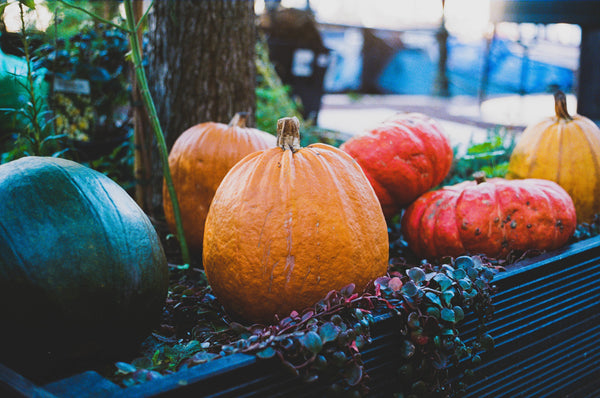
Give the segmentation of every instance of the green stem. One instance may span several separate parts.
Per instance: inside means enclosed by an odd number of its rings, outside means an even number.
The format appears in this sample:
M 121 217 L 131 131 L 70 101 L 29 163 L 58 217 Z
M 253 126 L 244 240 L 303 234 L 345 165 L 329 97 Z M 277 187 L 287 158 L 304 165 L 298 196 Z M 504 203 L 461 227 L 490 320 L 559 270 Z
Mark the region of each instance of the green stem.
M 143 22 L 147 16 L 150 10 L 153 6 L 154 2 L 154 0 L 153 0 L 147 8 L 145 12 L 141 17 L 137 23 L 136 28 L 135 26 L 135 31 L 138 32 Z
M 125 0 L 126 19 L 131 43 L 133 60 L 142 100 L 148 112 L 152 128 L 156 138 L 161 158 L 166 186 L 172 203 L 178 239 L 180 244 L 182 257 L 184 262 L 184 267 L 189 267 L 190 261 L 189 253 L 184 234 L 179 205 L 168 163 L 168 151 L 162 129 L 159 121 L 154 103 L 149 91 L 146 75 L 142 64 L 141 49 L 136 29 L 136 24 L 133 11 L 133 6 L 131 0 Z
M 27 90 L 31 106 L 31 115 L 29 119 L 32 124 L 34 137 L 33 138 L 35 148 L 34 153 L 41 156 L 41 148 L 42 132 L 39 123 L 38 103 L 38 99 L 35 94 L 35 88 L 32 69 L 31 66 L 31 57 L 29 51 L 29 44 L 25 25 L 24 16 L 23 4 L 19 2 L 21 27 L 21 40 L 24 48 L 24 52 L 27 68 Z

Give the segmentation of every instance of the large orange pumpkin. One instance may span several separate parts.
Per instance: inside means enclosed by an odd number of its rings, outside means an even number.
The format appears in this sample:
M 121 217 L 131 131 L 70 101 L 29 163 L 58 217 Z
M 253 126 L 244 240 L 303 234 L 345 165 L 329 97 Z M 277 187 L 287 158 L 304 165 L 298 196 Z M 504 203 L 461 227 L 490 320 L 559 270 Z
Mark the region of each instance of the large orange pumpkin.
M 422 194 L 441 183 L 448 173 L 452 164 L 453 153 L 449 140 L 435 120 L 418 113 L 399 113 L 367 133 L 353 137 L 339 147 L 350 154 L 361 166 L 375 190 L 387 218 L 398 213 Z
M 299 145 L 299 127 L 297 118 L 286 118 L 278 120 L 278 147 L 251 154 L 234 166 L 223 180 L 214 197 L 207 219 L 204 239 L 203 262 L 208 280 L 216 296 L 230 313 L 252 322 L 271 322 L 275 314 L 286 316 L 293 310 L 302 310 L 313 305 L 330 291 L 354 283 L 359 291 L 363 289 L 374 279 L 386 273 L 389 254 L 387 228 L 381 208 L 373 189 L 358 164 L 346 153 L 332 146 L 317 143 L 304 148 Z
M 246 115 L 242 113 L 237 113 L 228 125 L 214 122 L 201 123 L 188 129 L 178 137 L 169 155 L 169 164 L 180 207 L 184 233 L 191 252 L 197 255 L 201 254 L 204 231 L 204 225 L 211 201 L 217 188 L 229 169 L 245 156 L 253 152 L 276 146 L 276 138 L 272 135 L 257 129 L 246 127 Z M 163 204 L 166 220 L 170 229 L 175 231 L 175 221 L 172 203 L 165 183 L 163 187 Z
M 555 181 L 565 189 L 571 196 L 574 202 L 579 222 L 590 222 L 596 213 L 600 213 L 600 128 L 593 122 L 584 116 L 578 115 L 571 116 L 567 113 L 565 94 L 558 91 L 555 95 L 555 110 L 556 116 L 548 118 L 526 128 L 511 155 L 507 178 L 540 178 Z
M 463 254 L 485 254 L 494 258 L 502 258 L 512 251 L 523 251 L 532 249 L 551 250 L 563 246 L 575 230 L 576 224 L 575 208 L 571 199 L 565 190 L 552 181 L 537 179 L 511 180 L 496 178 L 486 180 L 480 174 L 475 181 L 467 181 L 426 193 L 409 206 L 402 218 L 402 232 L 411 249 L 419 256 L 432 259 L 444 256 L 457 256 Z

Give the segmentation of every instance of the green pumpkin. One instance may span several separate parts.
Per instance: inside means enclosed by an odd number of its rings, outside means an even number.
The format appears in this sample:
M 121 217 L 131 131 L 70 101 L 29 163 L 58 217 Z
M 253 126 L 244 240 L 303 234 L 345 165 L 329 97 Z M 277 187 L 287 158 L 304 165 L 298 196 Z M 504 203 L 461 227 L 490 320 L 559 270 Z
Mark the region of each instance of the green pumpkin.
M 120 186 L 102 174 L 72 161 L 54 158 L 26 157 L 0 166 L 0 323 L 0 361 L 25 359 L 31 365 L 35 358 L 60 359 L 94 355 L 109 355 L 126 347 L 130 349 L 147 336 L 159 320 L 168 290 L 168 270 L 166 258 L 157 233 L 146 215 Z

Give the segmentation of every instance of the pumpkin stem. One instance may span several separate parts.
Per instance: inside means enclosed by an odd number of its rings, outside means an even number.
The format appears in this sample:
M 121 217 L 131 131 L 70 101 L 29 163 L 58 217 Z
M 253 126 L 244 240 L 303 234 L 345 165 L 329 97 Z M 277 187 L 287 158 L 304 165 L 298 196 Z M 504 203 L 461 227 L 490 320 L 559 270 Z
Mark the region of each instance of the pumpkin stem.
M 295 152 L 301 148 L 300 144 L 299 121 L 297 117 L 286 117 L 278 120 L 277 125 L 277 145 L 284 150 L 289 149 Z
M 481 171 L 479 171 L 474 173 L 473 172 L 472 176 L 478 184 L 480 184 L 486 182 L 486 176 L 485 172 Z
M 248 112 L 237 112 L 231 120 L 228 125 L 230 127 L 237 127 L 244 128 L 248 126 L 246 124 L 249 114 Z
M 572 118 L 569 114 L 567 110 L 566 98 L 565 94 L 561 90 L 557 90 L 554 94 L 555 106 L 555 110 L 556 116 L 560 119 L 572 120 Z

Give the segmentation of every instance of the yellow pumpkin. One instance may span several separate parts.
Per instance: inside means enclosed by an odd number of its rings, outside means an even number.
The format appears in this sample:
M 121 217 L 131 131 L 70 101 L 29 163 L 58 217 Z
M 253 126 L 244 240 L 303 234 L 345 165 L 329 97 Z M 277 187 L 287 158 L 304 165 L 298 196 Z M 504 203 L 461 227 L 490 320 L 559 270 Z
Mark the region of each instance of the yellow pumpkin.
M 579 115 L 570 116 L 567 110 L 565 94 L 559 91 L 555 95 L 555 110 L 556 116 L 550 117 L 526 128 L 511 155 L 507 178 L 537 178 L 550 180 L 557 183 L 567 191 L 573 200 L 577 215 L 578 222 L 587 222 L 591 221 L 595 213 L 600 213 L 600 129 L 596 124 L 586 117 Z

